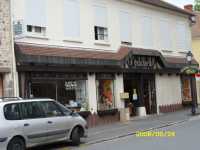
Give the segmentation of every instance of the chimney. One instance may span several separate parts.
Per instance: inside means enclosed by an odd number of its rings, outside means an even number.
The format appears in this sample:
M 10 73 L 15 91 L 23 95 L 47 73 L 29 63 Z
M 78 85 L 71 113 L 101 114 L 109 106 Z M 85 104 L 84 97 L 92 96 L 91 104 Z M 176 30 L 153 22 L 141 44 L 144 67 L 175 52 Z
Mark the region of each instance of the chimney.
M 187 4 L 189 5 L 185 5 L 184 8 L 186 10 L 190 12 L 193 12 L 193 5 L 191 4 Z

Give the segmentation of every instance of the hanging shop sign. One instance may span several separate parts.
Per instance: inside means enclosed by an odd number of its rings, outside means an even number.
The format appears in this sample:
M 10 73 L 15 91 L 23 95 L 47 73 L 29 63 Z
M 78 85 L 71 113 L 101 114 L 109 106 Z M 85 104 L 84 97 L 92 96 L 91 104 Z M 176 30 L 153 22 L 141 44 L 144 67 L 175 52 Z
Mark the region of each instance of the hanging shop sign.
M 199 71 L 197 67 L 195 66 L 186 66 L 188 67 L 184 67 L 181 71 L 181 73 L 183 73 L 189 75 L 197 74 Z

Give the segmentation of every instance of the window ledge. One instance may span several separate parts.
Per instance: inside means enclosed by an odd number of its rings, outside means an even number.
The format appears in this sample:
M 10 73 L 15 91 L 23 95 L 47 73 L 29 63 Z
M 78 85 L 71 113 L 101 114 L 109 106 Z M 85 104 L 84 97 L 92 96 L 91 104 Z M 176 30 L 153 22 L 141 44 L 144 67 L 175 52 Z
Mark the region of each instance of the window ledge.
M 72 39 L 74 38 L 70 39 L 71 38 L 63 40 L 63 42 L 67 42 L 78 43 L 82 43 L 84 42 L 80 39 Z
M 100 41 L 96 40 L 94 43 L 95 45 L 106 46 L 110 46 L 110 43 L 106 41 Z
M 39 36 L 35 35 L 26 35 L 25 38 L 32 38 L 45 40 L 49 40 L 50 39 L 45 36 L 41 36 L 37 35 Z

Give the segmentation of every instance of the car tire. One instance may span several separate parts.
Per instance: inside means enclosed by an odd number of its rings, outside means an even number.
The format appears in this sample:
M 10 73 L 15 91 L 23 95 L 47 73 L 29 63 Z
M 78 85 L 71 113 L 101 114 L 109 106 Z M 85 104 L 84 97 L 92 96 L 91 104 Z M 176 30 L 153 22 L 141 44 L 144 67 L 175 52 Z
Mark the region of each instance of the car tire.
M 23 140 L 20 138 L 13 138 L 9 143 L 7 149 L 8 150 L 25 150 L 26 148 L 25 149 L 25 144 Z
M 77 127 L 75 128 L 74 128 L 72 132 L 71 137 L 72 144 L 77 146 L 80 145 L 80 135 L 79 128 Z

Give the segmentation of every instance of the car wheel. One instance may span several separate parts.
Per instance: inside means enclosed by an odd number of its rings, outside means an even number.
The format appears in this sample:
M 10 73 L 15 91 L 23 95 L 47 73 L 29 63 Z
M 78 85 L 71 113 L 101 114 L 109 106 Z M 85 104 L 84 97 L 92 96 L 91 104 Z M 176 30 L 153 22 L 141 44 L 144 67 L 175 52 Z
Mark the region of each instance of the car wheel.
M 7 150 L 25 150 L 25 145 L 24 141 L 20 138 L 14 138 L 9 142 Z
M 73 130 L 71 136 L 72 143 L 75 145 L 80 145 L 80 137 L 79 128 L 77 127 L 74 129 Z

